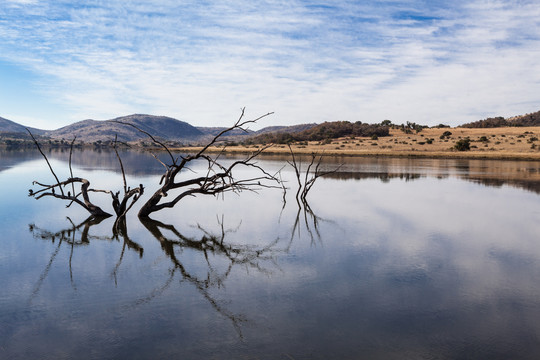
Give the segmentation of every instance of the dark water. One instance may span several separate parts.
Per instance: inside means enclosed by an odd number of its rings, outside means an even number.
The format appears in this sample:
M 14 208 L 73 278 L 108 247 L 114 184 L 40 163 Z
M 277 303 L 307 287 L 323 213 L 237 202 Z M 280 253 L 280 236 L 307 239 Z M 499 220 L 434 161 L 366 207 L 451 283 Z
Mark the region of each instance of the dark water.
M 300 210 L 293 198 L 295 182 L 290 168 L 283 169 L 283 177 L 290 181 L 285 208 L 280 190 L 267 189 L 256 193 L 228 194 L 218 199 L 211 197 L 187 198 L 175 208 L 156 213 L 153 221 L 141 223 L 135 215 L 140 203 L 131 211 L 125 232 L 113 233 L 113 219 L 85 222 L 87 215 L 82 209 L 48 198 L 37 201 L 27 196 L 32 180 L 55 182 L 41 157 L 35 152 L 0 152 L 0 359 L 120 359 L 176 358 L 195 359 L 535 359 L 540 358 L 540 162 L 360 158 L 329 158 L 323 165 L 330 168 L 343 163 L 339 173 L 318 180 L 308 199 L 312 213 Z M 121 190 L 122 182 L 114 152 L 77 152 L 73 159 L 75 175 L 89 178 L 95 187 Z M 163 169 L 149 154 L 126 152 L 122 154 L 130 185 L 146 184 L 149 194 Z M 68 153 L 49 154 L 60 177 L 68 177 Z M 267 157 L 259 163 L 269 170 L 279 170 L 286 162 L 282 157 Z M 105 194 L 95 202 L 109 204 Z

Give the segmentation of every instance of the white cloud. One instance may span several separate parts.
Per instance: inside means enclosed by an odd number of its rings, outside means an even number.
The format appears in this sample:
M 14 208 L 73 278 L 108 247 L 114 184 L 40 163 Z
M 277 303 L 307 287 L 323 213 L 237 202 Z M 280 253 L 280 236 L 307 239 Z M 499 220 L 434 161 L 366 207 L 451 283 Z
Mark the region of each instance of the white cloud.
M 454 2 L 449 6 L 444 2 L 432 2 L 429 9 L 410 2 L 376 2 L 336 1 L 326 8 L 300 1 L 226 2 L 209 1 L 203 6 L 197 2 L 145 1 L 87 2 L 83 4 L 65 1 L 19 2 L 16 8 L 0 9 L 0 58 L 41 73 L 48 83 L 37 83 L 46 95 L 57 100 L 70 114 L 64 114 L 63 124 L 89 117 L 102 119 L 138 112 L 173 116 L 197 125 L 228 124 L 235 118 L 240 107 L 245 106 L 254 113 L 275 111 L 276 115 L 267 121 L 278 124 L 343 120 L 375 122 L 388 118 L 398 122 L 413 121 L 430 124 L 445 123 L 457 124 L 494 115 L 511 115 L 538 110 L 539 105 L 536 94 L 540 93 L 540 66 L 537 60 L 540 41 L 539 8 L 532 2 L 488 1 Z

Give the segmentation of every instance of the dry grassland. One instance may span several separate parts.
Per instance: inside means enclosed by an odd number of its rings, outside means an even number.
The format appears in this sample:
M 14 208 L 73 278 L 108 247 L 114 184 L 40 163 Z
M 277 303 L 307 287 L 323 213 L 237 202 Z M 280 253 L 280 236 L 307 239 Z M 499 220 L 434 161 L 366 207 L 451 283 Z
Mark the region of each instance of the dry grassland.
M 540 160 L 540 127 L 516 127 L 473 129 L 459 128 L 433 128 L 425 129 L 418 133 L 407 134 L 398 129 L 391 129 L 389 137 L 380 137 L 375 140 L 367 137 L 345 138 L 335 139 L 330 142 L 308 142 L 292 144 L 292 148 L 295 153 L 323 153 L 329 155 L 374 156 L 434 157 L 439 158 L 480 158 Z M 226 152 L 243 152 L 255 150 L 259 145 L 241 145 L 227 147 Z M 455 142 L 466 138 L 470 139 L 470 151 L 458 151 L 454 149 Z M 265 153 L 286 153 L 290 151 L 287 146 L 277 144 L 266 150 Z M 451 136 L 441 138 L 445 131 L 451 131 Z M 190 147 L 190 151 L 196 150 Z

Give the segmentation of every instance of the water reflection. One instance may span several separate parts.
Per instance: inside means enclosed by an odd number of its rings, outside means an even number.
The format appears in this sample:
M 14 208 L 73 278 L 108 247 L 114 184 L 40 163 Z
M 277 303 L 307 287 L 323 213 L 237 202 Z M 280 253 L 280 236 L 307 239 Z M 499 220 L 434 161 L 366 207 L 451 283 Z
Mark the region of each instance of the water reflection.
M 334 169 L 336 163 L 342 164 L 340 170 L 327 176 L 334 179 L 347 180 L 379 179 L 384 182 L 396 179 L 408 181 L 428 177 L 444 178 L 455 177 L 487 186 L 500 187 L 505 185 L 523 189 L 536 193 L 540 193 L 540 161 L 522 161 L 471 159 L 422 159 L 371 157 L 347 157 L 329 156 L 323 158 L 322 169 L 327 170 Z M 74 165 L 82 169 L 99 169 L 119 172 L 118 161 L 113 149 L 104 149 L 88 150 L 75 149 L 72 160 Z M 162 174 L 163 170 L 161 164 L 155 160 L 149 152 L 142 150 L 120 149 L 119 153 L 125 166 L 126 175 L 143 175 Z M 0 150 L 0 171 L 16 166 L 22 162 L 40 158 L 39 153 L 33 149 L 5 150 Z M 67 163 L 69 158 L 69 149 L 48 149 L 47 156 Z M 285 155 L 264 155 L 260 158 L 270 162 L 285 164 L 289 157 Z M 234 159 L 238 158 L 233 154 L 227 154 L 229 158 Z M 165 154 L 157 153 L 157 157 L 165 157 Z
M 32 234 L 34 238 L 50 241 L 53 243 L 58 242 L 57 246 L 38 281 L 32 293 L 31 300 L 38 294 L 43 282 L 47 276 L 52 265 L 63 243 L 67 244 L 70 248 L 69 262 L 68 261 L 71 284 L 75 289 L 75 283 L 73 277 L 73 271 L 72 262 L 74 250 L 76 247 L 89 245 L 91 240 L 119 241 L 121 237 L 123 243 L 122 250 L 119 259 L 111 273 L 116 281 L 116 275 L 123 259 L 126 248 L 138 252 L 140 257 L 142 258 L 144 250 L 140 245 L 130 239 L 127 233 L 127 227 L 125 222 L 120 222 L 120 226 L 113 226 L 113 232 L 111 236 L 99 236 L 90 234 L 90 228 L 98 225 L 106 218 L 90 216 L 78 225 L 73 222 L 71 218 L 67 217 L 70 226 L 58 231 L 52 231 L 47 229 L 43 229 L 33 224 L 29 224 L 29 230 Z
M 451 359 L 538 358 L 540 351 L 540 297 L 539 196 L 519 189 L 478 186 L 470 182 L 470 178 L 493 179 L 522 175 L 528 181 L 535 180 L 537 162 L 445 162 L 440 160 L 344 159 L 344 178 L 322 178 L 311 193 L 309 208 L 297 208 L 291 192 L 284 210 L 279 190 L 229 197 L 224 201 L 207 198 L 189 199 L 180 207 L 159 214 L 158 220 L 141 223 L 133 215 L 115 233 L 112 218 L 101 222 L 68 220 L 86 217 L 84 212 L 27 199 L 25 189 L 37 170 L 23 166 L 0 173 L 2 206 L 0 210 L 0 357 L 11 359 L 113 358 L 272 359 L 386 359 L 421 358 Z M 81 173 L 122 183 L 112 155 L 110 172 L 93 167 Z M 271 158 L 261 165 L 280 169 L 283 159 Z M 294 174 L 283 173 L 284 179 L 294 181 Z M 137 183 L 155 178 L 136 177 Z
M 179 276 L 179 281 L 191 284 L 216 312 L 229 319 L 239 336 L 242 337 L 241 325 L 249 320 L 246 316 L 230 311 L 224 303 L 213 297 L 211 290 L 222 288 L 234 267 L 243 268 L 247 273 L 255 271 L 270 276 L 277 267 L 277 257 L 288 252 L 288 246 L 283 246 L 278 238 L 264 245 L 245 243 L 235 243 L 227 239 L 238 230 L 241 224 L 234 228 L 226 228 L 223 215 L 218 221 L 220 232 L 216 234 L 199 224 L 195 225 L 200 236 L 188 236 L 183 234 L 173 225 L 148 218 L 140 221 L 144 227 L 160 245 L 163 252 L 173 265 L 168 271 L 168 275 L 163 285 L 153 290 L 149 294 L 133 302 L 133 307 L 147 303 L 159 296 L 171 285 L 173 280 Z M 90 245 L 91 241 L 123 241 L 122 249 L 118 260 L 110 273 L 118 286 L 118 279 L 117 275 L 126 249 L 135 251 L 143 258 L 144 248 L 129 238 L 126 223 L 122 221 L 121 226 L 113 226 L 111 236 L 91 235 L 90 229 L 101 226 L 104 218 L 90 217 L 79 224 L 75 224 L 71 219 L 67 218 L 70 226 L 58 231 L 53 231 L 30 224 L 29 229 L 34 238 L 49 241 L 57 245 L 35 286 L 31 296 L 30 303 L 37 296 L 63 243 L 70 247 L 68 266 L 72 287 L 76 289 L 72 266 L 73 253 L 77 247 Z M 205 269 L 191 269 L 182 262 L 182 254 L 190 252 L 189 263 L 206 264 Z

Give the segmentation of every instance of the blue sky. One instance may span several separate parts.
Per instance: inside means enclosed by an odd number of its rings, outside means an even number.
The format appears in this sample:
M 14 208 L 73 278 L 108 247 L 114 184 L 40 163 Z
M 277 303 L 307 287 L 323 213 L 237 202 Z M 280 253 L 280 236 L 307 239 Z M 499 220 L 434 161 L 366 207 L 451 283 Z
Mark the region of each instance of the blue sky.
M 135 113 L 171 116 L 198 126 L 230 125 L 238 116 L 240 108 L 246 107 L 248 116 L 276 112 L 259 126 L 345 120 L 371 123 L 389 119 L 395 123 L 414 122 L 431 125 L 442 123 L 456 125 L 492 116 L 511 116 L 540 110 L 540 5 L 537 0 L 406 1 L 402 0 L 354 1 L 266 0 L 198 0 L 3 0 L 0 10 L 0 116 L 33 127 L 53 129 L 87 118 L 102 120 Z

